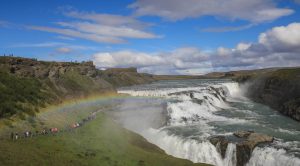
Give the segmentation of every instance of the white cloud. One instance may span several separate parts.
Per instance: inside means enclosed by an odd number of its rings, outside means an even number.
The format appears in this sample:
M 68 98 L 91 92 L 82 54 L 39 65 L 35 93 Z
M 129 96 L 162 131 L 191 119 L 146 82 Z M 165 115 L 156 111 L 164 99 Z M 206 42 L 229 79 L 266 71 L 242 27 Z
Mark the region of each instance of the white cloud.
M 236 50 L 243 51 L 248 49 L 251 45 L 252 44 L 246 43 L 239 43 L 238 45 L 237 43 Z
M 141 52 L 124 50 L 125 51 L 109 52 L 103 52 L 97 53 L 93 56 L 93 60 L 97 67 L 101 68 L 122 67 L 138 67 L 140 71 L 144 72 L 148 72 L 158 74 L 167 74 L 171 73 L 182 74 L 191 74 L 192 69 L 198 73 L 204 73 L 207 69 L 211 68 L 211 64 L 208 60 L 208 55 L 204 53 L 200 50 L 196 48 L 192 47 L 187 47 L 185 48 L 180 48 L 169 52 L 151 53 L 145 53 Z
M 64 40 L 67 40 L 72 41 L 76 39 L 70 37 L 64 36 L 57 36 L 56 38 Z
M 227 48 L 221 47 L 220 46 L 217 50 L 217 54 L 220 56 L 227 56 L 231 55 L 231 50 Z
M 138 0 L 128 7 L 135 9 L 135 14 L 138 16 L 150 15 L 157 16 L 173 21 L 180 20 L 187 18 L 195 18 L 208 15 L 210 16 L 223 17 L 232 20 L 239 19 L 243 20 L 247 20 L 254 23 L 258 23 L 267 21 L 271 21 L 281 17 L 289 15 L 295 12 L 291 9 L 283 8 L 277 8 L 272 0 L 212 0 L 160 0 Z
M 249 24 L 241 26 L 223 27 L 212 27 L 201 29 L 201 31 L 206 32 L 222 32 L 235 31 L 239 31 L 251 28 L 252 27 L 256 25 L 254 24 Z
M 275 27 L 268 31 L 260 34 L 258 38 L 258 42 L 250 44 L 248 43 L 239 43 L 236 47 L 232 49 L 228 48 L 220 48 L 215 54 L 212 60 L 214 67 L 218 70 L 229 69 L 227 70 L 237 69 L 235 70 L 242 69 L 265 68 L 266 67 L 299 66 L 300 62 L 300 23 L 291 23 L 290 25 L 284 26 Z M 225 52 L 227 56 L 224 56 Z
M 258 41 L 254 43 L 248 43 L 242 42 L 237 44 L 235 48 L 230 48 L 220 47 L 214 51 L 206 52 L 194 47 L 188 47 L 180 48 L 170 51 L 165 52 L 147 53 L 132 51 L 123 51 L 98 53 L 93 56 L 93 60 L 96 66 L 105 68 L 110 67 L 138 67 L 139 71 L 160 74 L 201 74 L 214 71 L 223 71 L 247 69 L 253 69 L 271 67 L 284 67 L 299 66 L 300 62 L 300 40 L 299 36 L 300 30 L 300 23 L 292 23 L 286 26 L 275 27 L 270 30 L 263 33 L 258 37 Z
M 289 51 L 293 49 L 297 49 L 300 50 L 300 23 L 292 23 L 287 26 L 284 26 L 276 27 L 266 32 L 261 34 L 259 38 L 259 43 L 264 45 L 270 49 L 276 50 L 279 51 Z
M 86 33 L 90 33 L 101 36 L 121 37 L 128 38 L 145 38 L 143 39 L 152 38 L 156 38 L 159 37 L 153 34 L 136 29 L 129 28 L 124 26 L 114 27 L 116 26 L 110 26 L 92 23 L 86 22 L 75 22 L 71 23 L 65 22 L 59 22 L 58 24 L 65 27 L 73 28 L 81 32 Z
M 98 23 L 103 25 L 114 26 L 123 26 L 130 27 L 136 29 L 143 29 L 147 27 L 152 25 L 152 24 L 144 22 L 142 22 L 133 17 L 129 16 L 116 15 L 110 14 L 91 13 L 72 11 L 71 11 L 63 13 L 67 16 L 79 19 L 86 20 Z
M 166 63 L 162 57 L 158 56 L 140 52 L 128 51 L 124 50 L 126 51 L 111 52 L 97 53 L 93 56 L 94 62 L 96 65 L 102 68 L 117 67 L 141 67 L 154 66 L 161 65 Z
M 64 54 L 68 54 L 72 52 L 73 50 L 71 48 L 65 47 L 59 47 L 61 48 L 57 48 L 56 51 L 58 53 Z
M 74 37 L 82 39 L 91 40 L 91 41 L 109 43 L 114 43 L 114 44 L 119 43 L 123 43 L 126 42 L 122 39 L 114 37 L 108 36 L 101 36 L 96 34 L 88 33 L 83 33 L 79 31 L 71 29 L 53 28 L 49 27 L 37 26 L 28 26 L 29 29 L 43 31 L 55 33 L 67 36 Z
M 121 43 L 125 43 L 127 38 L 147 39 L 160 38 L 161 36 L 152 33 L 145 30 L 150 24 L 142 22 L 133 17 L 117 15 L 106 14 L 88 13 L 72 11 L 64 12 L 65 16 L 75 19 L 74 21 L 66 22 L 59 22 L 55 23 L 60 27 L 33 26 L 27 26 L 27 28 L 34 30 L 49 32 L 54 33 L 68 37 L 77 38 L 94 41 L 95 42 L 116 44 Z
M 52 48 L 53 50 L 51 53 L 51 55 L 67 54 L 74 53 L 78 53 L 79 51 L 83 51 L 82 52 L 87 50 L 92 51 L 98 50 L 98 48 L 90 46 L 82 45 L 74 45 L 66 43 L 60 42 L 44 42 L 40 43 L 19 43 L 10 46 L 8 47 L 17 48 Z
M 66 45 L 66 43 L 58 42 L 44 42 L 42 43 L 23 43 L 11 45 L 11 47 L 55 47 L 62 46 Z

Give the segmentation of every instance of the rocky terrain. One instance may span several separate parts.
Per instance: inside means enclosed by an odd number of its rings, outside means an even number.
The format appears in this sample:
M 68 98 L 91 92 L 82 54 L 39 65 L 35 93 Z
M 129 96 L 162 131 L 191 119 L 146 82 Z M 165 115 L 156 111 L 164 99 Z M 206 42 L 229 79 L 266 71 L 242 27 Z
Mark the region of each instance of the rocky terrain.
M 232 136 L 215 136 L 210 138 L 210 142 L 214 145 L 216 146 L 223 158 L 225 158 L 225 155 L 227 147 L 229 143 L 233 143 L 236 144 L 236 150 L 237 150 L 236 154 L 237 162 L 237 166 L 243 166 L 248 162 L 255 147 L 259 145 L 260 144 L 273 142 L 273 137 L 267 135 L 256 133 L 252 131 L 237 131 L 239 132 L 235 132 Z
M 248 90 L 247 91 L 246 95 L 255 101 L 265 104 L 280 112 L 285 115 L 290 117 L 300 122 L 300 68 L 289 68 L 287 69 L 278 69 L 278 70 L 258 75 L 254 75 L 245 79 L 239 79 L 238 81 L 245 83 Z
M 236 71 L 222 72 L 217 72 L 209 73 L 203 76 L 205 78 L 210 78 L 221 79 L 219 78 L 231 79 L 240 83 L 241 84 L 245 84 L 247 89 L 246 92 L 247 97 L 255 101 L 269 106 L 285 115 L 286 115 L 296 120 L 300 121 L 300 68 L 265 68 L 267 69 L 247 70 Z
M 126 86 L 151 82 L 155 80 L 152 75 L 138 73 L 135 68 L 123 69 L 114 69 L 104 70 L 104 71 L 96 69 L 92 62 L 84 62 L 80 63 L 74 62 L 52 62 L 38 61 L 35 59 L 30 59 L 18 57 L 0 57 L 0 118 L 7 117 L 17 114 L 22 117 L 24 113 L 32 115 L 39 110 L 40 107 L 44 107 L 48 104 L 53 104 L 58 103 L 66 99 L 76 98 L 91 95 L 112 92 L 114 92 L 116 87 L 122 86 Z

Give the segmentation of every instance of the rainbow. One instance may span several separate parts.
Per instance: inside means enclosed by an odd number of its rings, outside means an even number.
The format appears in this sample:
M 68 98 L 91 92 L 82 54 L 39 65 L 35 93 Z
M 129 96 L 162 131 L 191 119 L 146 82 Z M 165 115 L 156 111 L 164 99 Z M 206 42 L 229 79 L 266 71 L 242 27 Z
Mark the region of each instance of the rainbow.
M 43 126 L 56 127 L 64 127 L 69 124 L 73 123 L 80 118 L 84 118 L 88 116 L 92 112 L 96 110 L 100 109 L 100 107 L 104 105 L 110 101 L 121 99 L 130 98 L 130 96 L 122 94 L 112 93 L 100 93 L 102 94 L 89 95 L 88 97 L 84 97 L 66 100 L 59 104 L 55 105 L 49 105 L 44 108 L 40 109 L 39 113 L 33 118 L 37 123 L 39 128 Z M 5 120 L 0 120 L 0 135 L 10 133 L 13 129 L 13 131 L 32 130 L 32 124 L 27 120 L 22 120 L 18 117 L 13 117 L 11 123 L 15 126 L 14 129 L 9 128 L 9 126 L 5 125 Z M 38 125 L 42 122 L 43 125 Z
M 50 105 L 46 107 L 47 108 L 41 110 L 41 113 L 54 111 L 64 109 L 72 108 L 72 107 L 84 104 L 86 105 L 95 104 L 95 103 L 108 101 L 116 99 L 123 99 L 128 98 L 131 96 L 115 93 L 104 93 L 100 94 L 90 95 L 86 97 L 82 97 L 71 99 L 65 100 L 61 103 L 56 105 Z

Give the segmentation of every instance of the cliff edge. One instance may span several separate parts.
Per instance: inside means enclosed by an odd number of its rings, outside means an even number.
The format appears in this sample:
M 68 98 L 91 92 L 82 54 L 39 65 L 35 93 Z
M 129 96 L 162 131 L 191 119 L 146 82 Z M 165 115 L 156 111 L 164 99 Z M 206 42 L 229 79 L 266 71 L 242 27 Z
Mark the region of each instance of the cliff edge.
M 246 79 L 241 79 L 239 80 L 247 84 L 248 88 L 247 92 L 247 96 L 257 102 L 265 104 L 285 115 L 290 117 L 300 122 L 300 68 L 287 68 L 285 69 L 279 69 L 275 71 L 268 72 L 263 74 L 250 76 Z

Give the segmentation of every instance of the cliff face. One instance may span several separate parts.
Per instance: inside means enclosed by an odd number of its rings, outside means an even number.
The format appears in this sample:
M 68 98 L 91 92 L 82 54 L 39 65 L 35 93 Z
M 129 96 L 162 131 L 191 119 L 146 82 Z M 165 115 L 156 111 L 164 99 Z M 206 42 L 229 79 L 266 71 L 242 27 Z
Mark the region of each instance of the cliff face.
M 57 103 L 65 99 L 88 96 L 88 95 L 109 92 L 113 92 L 116 87 L 121 86 L 127 86 L 136 84 L 147 83 L 154 81 L 152 75 L 143 74 L 137 73 L 136 68 L 122 69 L 111 69 L 104 71 L 96 69 L 92 62 L 75 63 L 69 62 L 52 62 L 38 61 L 34 59 L 21 58 L 17 57 L 0 57 L 0 117 L 7 117 L 19 113 L 25 113 L 34 114 L 39 108 L 49 104 Z
M 249 85 L 247 93 L 248 97 L 249 97 L 255 101 L 265 104 L 294 119 L 300 121 L 300 68 L 295 68 L 291 69 L 281 69 L 260 75 L 252 77 L 246 81 Z

